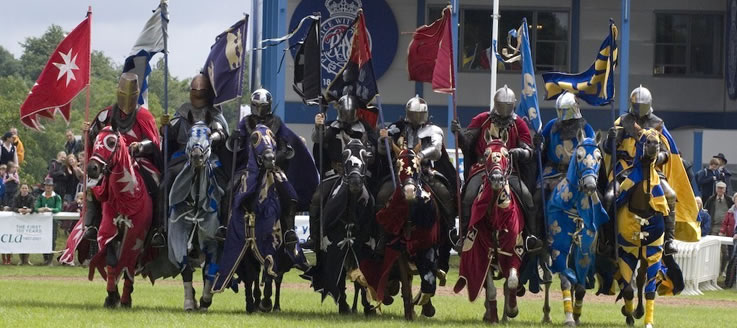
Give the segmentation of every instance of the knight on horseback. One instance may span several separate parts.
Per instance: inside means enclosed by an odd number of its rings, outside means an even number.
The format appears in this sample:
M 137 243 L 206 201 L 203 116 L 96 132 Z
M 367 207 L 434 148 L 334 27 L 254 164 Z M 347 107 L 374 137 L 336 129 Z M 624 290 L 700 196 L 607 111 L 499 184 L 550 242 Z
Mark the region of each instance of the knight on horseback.
M 373 193 L 376 177 L 374 161 L 377 144 L 377 135 L 371 125 L 358 116 L 359 104 L 357 98 L 351 95 L 344 95 L 336 102 L 337 120 L 325 122 L 325 115 L 319 112 L 315 117 L 315 124 L 312 135 L 313 147 L 313 155 L 318 166 L 323 170 L 320 174 L 322 180 L 317 190 L 312 197 L 310 208 L 310 234 L 303 248 L 314 249 L 319 248 L 320 235 L 320 201 L 325 202 L 336 179 L 343 175 L 343 153 L 347 140 L 354 139 L 360 140 L 367 152 L 366 161 L 367 170 L 365 178 L 368 190 Z M 318 157 L 322 146 L 322 158 Z
M 462 206 L 460 220 L 461 236 L 465 235 L 467 226 L 471 216 L 471 207 L 483 182 L 483 162 L 485 158 L 484 153 L 491 138 L 498 138 L 503 134 L 507 134 L 506 146 L 514 160 L 512 173 L 509 178 L 509 184 L 514 195 L 518 197 L 523 208 L 526 235 L 525 248 L 529 251 L 542 250 L 542 243 L 539 237 L 541 227 L 535 217 L 535 208 L 533 198 L 525 181 L 530 181 L 526 175 L 532 173 L 525 170 L 525 166 L 533 157 L 532 139 L 526 122 L 519 116 L 515 114 L 516 97 L 513 91 L 505 85 L 496 91 L 494 98 L 494 105 L 491 111 L 482 113 L 474 117 L 468 127 L 463 129 L 457 120 L 451 121 L 451 131 L 458 134 L 458 143 L 464 154 L 464 161 L 465 183 L 462 193 Z
M 451 244 L 449 233 L 455 227 L 456 207 L 456 171 L 443 144 L 444 136 L 442 129 L 430 121 L 427 102 L 419 96 L 415 96 L 408 101 L 405 107 L 405 115 L 404 119 L 394 122 L 386 129 L 380 130 L 380 138 L 390 137 L 391 142 L 398 143 L 401 139 L 407 144 L 398 146 L 412 149 L 421 144 L 421 151 L 417 154 L 423 172 L 421 176 L 429 186 L 436 198 L 443 217 L 440 238 L 442 242 L 439 248 L 440 253 L 438 260 L 439 269 L 438 274 L 442 285 L 445 285 L 445 276 L 449 269 L 449 259 Z M 392 179 L 388 176 L 383 179 L 383 183 L 377 194 L 377 211 L 384 207 L 389 200 L 394 190 Z M 382 161 L 385 157 L 386 150 L 381 141 L 378 148 Z M 379 242 L 384 243 L 383 239 Z
M 91 123 L 85 123 L 88 127 L 88 140 L 94 140 L 99 132 L 107 125 L 111 125 L 113 129 L 121 133 L 125 139 L 137 163 L 141 164 L 143 178 L 150 196 L 156 205 L 160 180 L 160 141 L 155 120 L 148 109 L 138 104 L 139 94 L 139 85 L 138 76 L 133 73 L 123 73 L 120 78 L 116 94 L 116 104 L 102 110 Z M 83 239 L 96 242 L 98 229 L 102 216 L 102 208 L 100 204 L 91 193 L 87 193 L 87 202 L 84 217 L 84 232 Z M 156 231 L 151 239 L 151 245 L 157 247 L 166 245 L 164 236 L 161 232 L 164 223 L 158 217 L 162 215 L 154 215 L 152 226 Z M 90 141 L 85 152 L 87 158 L 85 162 L 88 163 L 93 150 L 93 145 Z

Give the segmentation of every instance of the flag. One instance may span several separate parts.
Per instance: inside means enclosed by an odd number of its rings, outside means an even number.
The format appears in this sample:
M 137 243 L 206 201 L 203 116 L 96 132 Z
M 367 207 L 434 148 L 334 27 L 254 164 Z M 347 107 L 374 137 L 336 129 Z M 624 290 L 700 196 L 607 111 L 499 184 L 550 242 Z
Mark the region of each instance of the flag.
M 168 0 L 162 0 L 159 6 L 144 26 L 129 55 L 124 62 L 123 72 L 129 72 L 137 74 L 139 83 L 140 92 L 139 96 L 138 103 L 142 105 L 147 105 L 148 85 L 148 78 L 152 70 L 149 63 L 152 57 L 157 53 L 166 51 L 164 40 L 167 32 L 168 18 Z
M 613 101 L 615 89 L 614 80 L 614 70 L 616 66 L 618 58 L 618 50 L 616 42 L 618 31 L 616 25 L 610 20 L 610 32 L 608 36 L 601 45 L 595 61 L 587 71 L 576 74 L 571 74 L 556 72 L 544 73 L 543 78 L 545 82 L 546 94 L 546 100 L 556 99 L 561 94 L 565 91 L 571 92 L 581 99 L 592 105 L 599 106 L 607 105 Z
M 378 88 L 373 70 L 371 59 L 371 52 L 368 32 L 365 23 L 365 18 L 362 10 L 359 10 L 355 19 L 350 28 L 353 34 L 350 52 L 347 62 L 328 86 L 325 97 L 329 101 L 336 101 L 342 96 L 348 94 L 355 95 L 358 99 L 360 108 L 367 108 L 378 92 Z M 352 80 L 345 81 L 346 77 Z
M 454 93 L 455 87 L 453 61 L 453 48 L 451 24 L 451 10 L 449 5 L 442 11 L 442 17 L 429 25 L 419 27 L 415 32 L 412 40 L 409 45 L 407 58 L 410 80 L 421 82 L 432 82 L 433 91 L 440 93 Z
M 521 98 L 516 111 L 517 115 L 523 117 L 528 124 L 538 133 L 542 130 L 542 125 L 538 102 L 535 76 L 533 59 L 531 55 L 528 26 L 526 18 L 523 18 L 522 24 L 519 29 L 518 33 L 518 42 L 521 48 L 522 74 L 522 87 Z
M 39 130 L 43 128 L 39 121 L 39 115 L 52 119 L 56 111 L 60 112 L 65 121 L 69 122 L 71 101 L 89 85 L 90 69 L 90 18 L 88 12 L 88 17 L 84 20 L 68 34 L 54 50 L 39 77 L 20 108 L 20 117 L 23 124 L 31 128 Z
M 313 21 L 304 40 L 301 43 L 295 55 L 294 81 L 293 86 L 296 93 L 302 98 L 304 103 L 310 105 L 319 104 L 319 97 L 321 93 L 321 49 L 319 37 L 320 22 L 319 18 Z
M 234 24 L 225 31 L 217 36 L 215 42 L 212 46 L 204 67 L 204 74 L 209 77 L 210 82 L 215 95 L 213 103 L 217 106 L 242 96 L 243 66 L 244 52 L 246 48 L 247 25 L 248 15 Z

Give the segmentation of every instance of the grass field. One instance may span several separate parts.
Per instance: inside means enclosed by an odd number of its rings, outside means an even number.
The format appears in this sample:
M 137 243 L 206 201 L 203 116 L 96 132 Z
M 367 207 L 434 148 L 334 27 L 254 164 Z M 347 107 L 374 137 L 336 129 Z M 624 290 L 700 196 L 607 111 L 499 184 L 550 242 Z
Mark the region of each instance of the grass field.
M 400 302 L 382 309 L 382 315 L 367 318 L 362 315 L 337 315 L 337 308 L 329 298 L 321 305 L 319 295 L 313 292 L 307 283 L 292 272 L 286 276 L 282 296 L 282 313 L 259 313 L 247 315 L 244 310 L 243 291 L 237 294 L 230 292 L 216 295 L 209 313 L 185 313 L 181 310 L 183 293 L 180 280 L 162 280 L 154 286 L 142 279 L 137 279 L 132 309 L 107 310 L 101 306 L 106 295 L 103 281 L 98 278 L 93 283 L 86 280 L 87 269 L 78 267 L 0 266 L 0 327 L 245 327 L 255 326 L 268 327 L 315 327 L 334 326 L 371 327 L 482 326 L 483 305 L 480 301 L 469 303 L 465 294 L 454 295 L 451 288 L 458 276 L 452 270 L 447 287 L 440 287 L 434 301 L 438 312 L 434 318 L 421 318 L 411 324 L 403 320 Z M 656 302 L 656 325 L 662 327 L 734 327 L 737 319 L 737 291 L 708 292 L 702 296 L 659 297 Z M 622 302 L 615 304 L 613 297 L 595 296 L 590 292 L 585 305 L 582 321 L 585 327 L 601 327 L 624 326 L 624 320 L 619 311 Z M 511 322 L 510 326 L 544 327 L 540 324 L 542 296 L 529 294 L 519 299 L 520 315 Z M 553 326 L 561 326 L 563 319 L 559 289 L 555 289 L 551 293 Z M 41 258 L 34 258 L 38 264 Z

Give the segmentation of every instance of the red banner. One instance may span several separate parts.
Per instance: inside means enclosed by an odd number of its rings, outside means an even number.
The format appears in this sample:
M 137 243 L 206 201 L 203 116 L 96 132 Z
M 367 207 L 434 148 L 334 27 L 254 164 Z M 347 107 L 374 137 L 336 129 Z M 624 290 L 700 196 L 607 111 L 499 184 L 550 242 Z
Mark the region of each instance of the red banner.
M 455 89 L 453 61 L 453 48 L 451 24 L 451 16 L 450 7 L 447 7 L 443 10 L 442 17 L 431 24 L 418 28 L 415 32 L 408 49 L 408 68 L 410 80 L 421 82 L 432 82 L 433 91 L 440 93 L 452 93 Z

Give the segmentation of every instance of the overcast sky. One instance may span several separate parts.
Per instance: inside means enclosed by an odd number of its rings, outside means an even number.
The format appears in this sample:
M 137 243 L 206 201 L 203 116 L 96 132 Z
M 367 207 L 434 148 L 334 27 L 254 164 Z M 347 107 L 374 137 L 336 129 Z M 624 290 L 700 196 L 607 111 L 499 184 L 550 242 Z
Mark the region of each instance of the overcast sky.
M 18 58 L 22 53 L 22 47 L 18 44 L 30 36 L 39 36 L 52 24 L 60 25 L 67 33 L 83 20 L 89 5 L 92 5 L 93 12 L 92 31 L 92 49 L 103 51 L 106 55 L 121 65 L 129 53 L 143 26 L 159 3 L 159 0 L 61 0 L 40 1 L 36 0 L 16 0 L 5 3 L 0 13 L 0 20 L 3 30 L 0 34 L 0 45 L 6 48 Z M 190 77 L 196 74 L 206 59 L 215 37 L 242 17 L 243 12 L 249 13 L 251 0 L 169 0 L 170 19 L 169 30 L 169 67 L 172 75 L 182 78 Z

